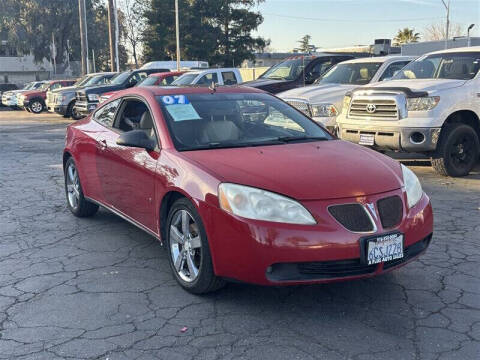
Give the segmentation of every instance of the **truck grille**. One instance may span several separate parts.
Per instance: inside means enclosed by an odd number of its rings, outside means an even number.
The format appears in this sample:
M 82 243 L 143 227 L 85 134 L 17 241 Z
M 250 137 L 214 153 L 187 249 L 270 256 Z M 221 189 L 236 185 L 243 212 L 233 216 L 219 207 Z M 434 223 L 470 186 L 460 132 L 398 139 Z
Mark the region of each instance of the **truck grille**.
M 309 104 L 307 102 L 295 100 L 286 100 L 286 102 L 300 111 L 306 115 L 310 117 L 311 117 L 311 112 Z
M 398 119 L 398 109 L 395 100 L 381 99 L 354 99 L 350 105 L 349 114 L 350 117 L 358 117 L 379 118 Z
M 76 94 L 76 100 L 80 102 L 87 102 L 87 98 L 86 93 L 81 91 L 77 91 Z
M 343 226 L 348 230 L 354 232 L 369 232 L 374 230 L 374 225 L 371 220 L 365 208 L 361 204 L 355 203 L 357 204 L 349 204 L 335 205 L 328 207 L 329 213 Z

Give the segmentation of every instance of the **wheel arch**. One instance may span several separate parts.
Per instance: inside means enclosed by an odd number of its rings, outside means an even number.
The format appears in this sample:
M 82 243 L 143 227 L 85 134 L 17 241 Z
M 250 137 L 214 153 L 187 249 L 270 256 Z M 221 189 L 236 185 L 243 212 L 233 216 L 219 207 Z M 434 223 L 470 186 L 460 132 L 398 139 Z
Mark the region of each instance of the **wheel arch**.
M 62 163 L 63 165 L 63 169 L 65 173 L 65 168 L 66 164 L 69 159 L 69 158 L 73 157 L 71 153 L 67 150 L 65 151 L 64 151 L 63 155 Z
M 471 126 L 476 132 L 479 139 L 480 139 L 480 120 L 478 115 L 474 111 L 470 110 L 458 110 L 449 115 L 442 126 L 442 132 L 445 127 L 450 124 L 461 123 Z
M 177 199 L 185 198 L 189 200 L 196 206 L 192 199 L 185 194 L 177 190 L 170 190 L 164 194 L 160 202 L 158 221 L 159 233 L 161 242 L 164 243 L 166 239 L 166 226 L 165 226 L 170 209 L 174 203 Z

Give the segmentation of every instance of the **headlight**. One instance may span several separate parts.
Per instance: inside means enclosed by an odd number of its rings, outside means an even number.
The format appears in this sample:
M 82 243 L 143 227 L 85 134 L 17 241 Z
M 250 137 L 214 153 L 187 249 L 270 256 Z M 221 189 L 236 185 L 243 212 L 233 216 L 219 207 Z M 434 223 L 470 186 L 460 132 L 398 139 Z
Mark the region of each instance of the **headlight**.
M 347 112 L 350 105 L 351 100 L 351 96 L 347 95 L 345 95 L 343 101 L 342 112 Z
M 107 100 L 112 96 L 110 95 L 102 95 L 100 98 L 99 102 L 102 103 Z
M 436 96 L 432 97 L 423 97 L 411 98 L 407 98 L 407 110 L 410 111 L 428 111 L 434 108 L 438 103 L 440 99 L 440 97 Z
M 89 94 L 88 96 L 88 100 L 91 101 L 98 101 L 99 99 L 99 95 L 97 94 Z
M 337 116 L 338 114 L 337 110 L 333 104 L 318 104 L 316 105 L 311 105 L 312 113 L 312 117 L 326 117 Z
M 296 224 L 317 224 L 312 216 L 302 205 L 295 201 L 286 197 L 270 192 L 264 190 L 251 187 L 228 183 L 222 183 L 219 187 L 219 193 L 220 207 L 224 210 L 231 213 L 245 218 L 252 219 L 276 222 Z
M 417 204 L 423 195 L 423 191 L 420 183 L 417 176 L 409 169 L 405 165 L 401 165 L 402 169 L 404 185 L 407 195 L 408 208 L 411 208 Z

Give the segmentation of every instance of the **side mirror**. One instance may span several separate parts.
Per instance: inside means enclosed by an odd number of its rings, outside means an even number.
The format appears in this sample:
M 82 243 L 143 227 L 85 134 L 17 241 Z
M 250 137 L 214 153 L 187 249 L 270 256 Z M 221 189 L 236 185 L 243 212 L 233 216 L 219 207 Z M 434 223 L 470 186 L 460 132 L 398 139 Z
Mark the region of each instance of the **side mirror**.
M 316 72 L 310 72 L 305 75 L 305 83 L 308 84 L 312 84 L 320 77 L 320 73 Z
M 156 149 L 156 143 L 146 134 L 144 130 L 133 130 L 128 132 L 122 133 L 116 142 L 117 145 L 131 147 L 141 148 L 145 149 L 149 151 Z

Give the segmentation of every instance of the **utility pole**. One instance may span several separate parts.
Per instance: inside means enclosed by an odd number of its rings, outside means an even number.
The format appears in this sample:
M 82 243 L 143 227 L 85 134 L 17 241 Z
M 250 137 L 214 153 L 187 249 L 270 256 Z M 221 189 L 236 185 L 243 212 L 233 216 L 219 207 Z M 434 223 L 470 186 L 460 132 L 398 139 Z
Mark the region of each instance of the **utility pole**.
M 118 71 L 116 69 L 116 57 L 117 59 L 116 50 L 115 42 L 116 44 L 115 25 L 114 2 L 114 0 L 108 0 L 108 20 L 109 36 L 110 58 L 110 67 L 112 72 Z
M 468 27 L 467 32 L 467 47 L 470 47 L 471 46 L 470 31 L 475 25 L 476 24 L 472 24 Z
M 96 69 L 95 56 L 95 52 L 93 48 L 92 51 L 92 60 L 93 68 L 93 72 L 96 73 Z
M 441 0 L 447 12 L 446 16 L 446 20 L 445 43 L 445 49 L 449 48 L 448 47 L 449 31 L 449 22 L 450 4 L 450 0 L 448 0 L 448 3 L 445 2 L 445 0 Z
M 86 9 L 85 0 L 78 0 L 79 6 L 80 31 L 81 43 L 81 55 L 82 71 L 82 75 L 85 75 L 89 73 L 88 54 L 88 40 L 87 36 L 86 15 Z
M 117 0 L 114 0 L 114 4 L 115 32 L 115 51 L 116 71 L 118 72 L 120 71 L 119 64 L 119 49 L 118 51 L 119 43 L 119 26 L 118 15 Z
M 176 33 L 176 57 L 177 67 L 177 71 L 180 71 L 180 46 L 179 27 L 179 17 L 178 0 L 175 0 L 175 13 Z

